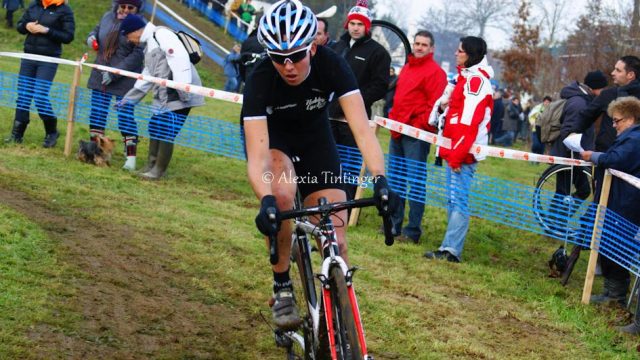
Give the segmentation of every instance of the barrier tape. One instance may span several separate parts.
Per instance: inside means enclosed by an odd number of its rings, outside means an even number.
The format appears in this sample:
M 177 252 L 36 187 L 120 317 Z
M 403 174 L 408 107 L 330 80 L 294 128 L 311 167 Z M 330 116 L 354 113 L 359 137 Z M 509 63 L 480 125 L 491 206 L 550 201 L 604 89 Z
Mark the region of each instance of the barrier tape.
M 32 54 L 5 52 L 0 52 L 0 56 L 15 57 L 13 58 L 27 59 L 76 66 L 80 64 L 103 71 L 107 71 L 114 74 L 129 77 L 134 79 L 147 81 L 161 86 L 171 88 L 189 93 L 192 93 L 215 99 L 221 100 L 238 104 L 242 104 L 243 96 L 239 94 L 190 84 L 180 83 L 174 81 L 141 74 L 107 66 L 84 62 L 88 54 L 83 55 L 83 61 L 77 62 L 64 59 Z
M 472 154 L 506 159 L 527 161 L 532 162 L 578 166 L 592 166 L 592 163 L 581 160 L 568 158 L 544 155 L 521 151 L 490 146 L 486 145 L 474 144 L 468 152 Z M 384 117 L 377 116 L 373 119 L 377 124 L 390 130 L 443 147 L 451 149 L 451 140 L 430 132 L 413 127 Z
M 614 169 L 608 169 L 611 173 L 613 175 L 625 181 L 639 189 L 640 189 L 640 179 L 631 175 L 625 173 Z

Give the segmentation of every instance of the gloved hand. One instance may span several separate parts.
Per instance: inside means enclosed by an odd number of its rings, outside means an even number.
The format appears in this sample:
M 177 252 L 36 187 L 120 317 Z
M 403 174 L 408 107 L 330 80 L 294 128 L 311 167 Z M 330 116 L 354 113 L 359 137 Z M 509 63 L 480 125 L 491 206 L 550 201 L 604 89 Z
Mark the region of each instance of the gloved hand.
M 97 39 L 94 35 L 92 35 L 87 38 L 87 42 L 86 42 L 88 47 L 93 49 L 96 51 L 98 50 L 98 46 Z
M 113 80 L 113 76 L 111 73 L 104 71 L 102 73 L 102 79 L 101 84 L 104 86 L 108 86 Z
M 178 91 L 178 95 L 181 102 L 187 102 L 190 100 L 191 94 L 183 91 Z
M 120 99 L 122 100 L 116 101 L 115 105 L 114 103 L 114 108 L 118 111 L 120 111 L 128 102 L 129 101 L 125 98 Z
M 275 196 L 271 195 L 265 195 L 261 200 L 261 205 L 260 210 L 258 214 L 255 219 L 256 226 L 260 232 L 266 236 L 275 236 L 278 232 L 280 228 L 279 216 L 279 212 L 276 204 L 276 200 Z M 270 218 L 270 214 L 275 215 L 275 222 Z
M 388 185 L 386 177 L 383 175 L 377 175 L 374 180 L 374 199 L 376 207 L 380 216 L 389 216 L 397 205 L 397 196 L 391 189 Z M 387 199 L 386 202 L 382 197 L 386 195 Z

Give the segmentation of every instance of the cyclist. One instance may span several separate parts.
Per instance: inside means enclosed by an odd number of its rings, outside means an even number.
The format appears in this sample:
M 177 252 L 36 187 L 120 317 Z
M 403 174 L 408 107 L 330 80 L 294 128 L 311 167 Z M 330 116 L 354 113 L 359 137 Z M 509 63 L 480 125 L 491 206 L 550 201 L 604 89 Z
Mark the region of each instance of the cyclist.
M 276 226 L 269 218 L 269 211 L 293 208 L 296 188 L 300 191 L 305 205 L 317 205 L 318 198 L 325 197 L 330 202 L 345 201 L 346 197 L 341 183 L 339 158 L 327 115 L 327 105 L 334 96 L 338 98 L 370 172 L 374 177 L 374 195 L 379 214 L 386 215 L 382 205 L 382 190 L 389 190 L 384 174 L 384 158 L 379 144 L 369 125 L 364 103 L 354 76 L 345 60 L 332 51 L 313 42 L 317 31 L 317 19 L 310 9 L 297 0 L 281 0 L 274 4 L 260 20 L 257 37 L 269 55 L 259 62 L 247 79 L 242 110 L 245 131 L 249 181 L 262 206 L 255 220 L 257 227 L 265 235 L 278 236 L 278 263 L 272 267 L 274 279 L 272 305 L 273 321 L 282 330 L 296 329 L 302 323 L 295 304 L 289 270 L 292 225 L 289 221 Z M 346 259 L 345 228 L 339 225 L 346 223 L 346 210 L 333 216 L 341 255 Z

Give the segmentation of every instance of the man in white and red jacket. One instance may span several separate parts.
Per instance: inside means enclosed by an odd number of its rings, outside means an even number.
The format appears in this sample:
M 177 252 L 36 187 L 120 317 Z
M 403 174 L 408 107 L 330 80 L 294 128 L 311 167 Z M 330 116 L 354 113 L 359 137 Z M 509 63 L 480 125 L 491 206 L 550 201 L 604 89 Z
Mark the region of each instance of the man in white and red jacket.
M 493 75 L 493 70 L 488 64 L 485 56 L 487 49 L 485 41 L 478 37 L 469 36 L 463 38 L 455 54 L 459 73 L 455 86 L 447 100 L 446 95 L 450 92 L 445 90 L 445 96 L 438 101 L 439 108 L 448 103 L 443 133 L 444 137 L 451 139 L 450 149 L 440 148 L 440 156 L 447 162 L 448 224 L 444 240 L 438 250 L 425 253 L 426 258 L 444 259 L 459 263 L 469 225 L 469 216 L 468 201 L 470 188 L 478 161 L 484 159 L 484 155 L 468 153 L 473 144 L 487 144 L 491 115 L 493 110 L 492 87 L 489 80 Z M 430 117 L 431 124 L 437 116 Z
M 390 118 L 405 124 L 435 133 L 436 129 L 428 124 L 428 120 L 435 103 L 440 97 L 447 85 L 447 75 L 433 59 L 434 39 L 430 32 L 421 30 L 415 35 L 412 50 L 407 63 L 402 69 L 398 78 L 392 108 L 389 114 Z M 389 145 L 390 163 L 389 161 L 390 172 L 397 174 L 396 179 L 400 184 L 399 194 L 405 199 L 409 198 L 409 221 L 406 227 L 402 228 L 405 204 L 404 199 L 392 215 L 393 228 L 394 234 L 401 235 L 398 240 L 411 241 L 418 244 L 421 233 L 421 223 L 425 206 L 425 184 L 427 175 L 426 166 L 430 145 L 424 141 L 392 131 L 392 138 Z M 406 159 L 426 163 L 419 166 L 416 172 L 408 179 L 403 177 L 411 166 L 407 163 Z M 410 192 L 407 191 L 407 184 L 410 188 Z

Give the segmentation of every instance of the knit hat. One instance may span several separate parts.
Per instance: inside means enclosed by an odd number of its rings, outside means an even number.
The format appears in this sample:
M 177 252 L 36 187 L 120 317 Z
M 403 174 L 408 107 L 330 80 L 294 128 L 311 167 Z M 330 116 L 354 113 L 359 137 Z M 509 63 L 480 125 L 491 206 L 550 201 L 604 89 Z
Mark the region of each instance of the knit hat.
M 124 5 L 126 4 L 135 6 L 139 11 L 142 4 L 142 0 L 117 0 L 117 4 L 120 5 Z
M 347 30 L 349 21 L 354 20 L 358 20 L 364 23 L 367 34 L 370 30 L 371 26 L 371 21 L 372 15 L 370 9 L 368 8 L 368 4 L 367 0 L 358 0 L 355 6 L 351 8 L 348 14 L 347 19 L 343 27 Z
M 146 25 L 145 21 L 141 17 L 137 15 L 132 14 L 128 14 L 122 21 L 120 25 L 120 30 L 124 35 L 128 35 L 128 34 L 138 30 L 145 27 Z
M 600 89 L 607 87 L 608 83 L 606 75 L 600 70 L 596 70 L 588 73 L 584 79 L 584 84 L 590 88 L 595 90 Z

